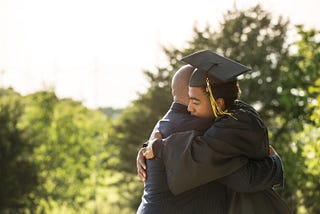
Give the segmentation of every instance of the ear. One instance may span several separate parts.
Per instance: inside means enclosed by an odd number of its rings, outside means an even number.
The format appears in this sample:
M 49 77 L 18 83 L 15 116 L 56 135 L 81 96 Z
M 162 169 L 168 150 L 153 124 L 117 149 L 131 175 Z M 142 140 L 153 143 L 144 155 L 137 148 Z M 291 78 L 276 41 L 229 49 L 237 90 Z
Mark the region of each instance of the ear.
M 221 110 L 225 110 L 225 102 L 223 98 L 220 98 L 216 99 L 216 102 L 218 106 Z

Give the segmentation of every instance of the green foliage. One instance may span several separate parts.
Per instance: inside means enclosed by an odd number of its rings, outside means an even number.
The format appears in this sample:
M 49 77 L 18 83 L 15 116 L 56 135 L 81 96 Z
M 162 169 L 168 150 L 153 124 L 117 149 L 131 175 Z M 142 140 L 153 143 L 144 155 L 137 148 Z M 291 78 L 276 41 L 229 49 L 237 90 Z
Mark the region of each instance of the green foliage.
M 41 179 L 44 181 L 39 192 L 41 198 L 49 202 L 54 201 L 58 204 L 63 204 L 76 210 L 80 210 L 86 203 L 94 199 L 95 195 L 95 188 L 97 187 L 96 178 L 99 169 L 97 168 L 98 164 L 97 154 L 102 155 L 106 155 L 101 150 L 106 142 L 106 132 L 108 129 L 108 123 L 106 118 L 101 112 L 97 111 L 89 110 L 78 103 L 71 100 L 63 100 L 56 103 L 52 103 L 51 123 L 46 126 L 48 134 L 44 139 L 42 135 L 34 137 L 38 138 L 42 138 L 42 144 L 37 149 L 37 161 L 39 162 L 41 171 Z M 33 107 L 42 109 L 43 102 L 36 102 Z M 39 118 L 39 121 L 46 121 L 45 118 Z
M 194 35 L 191 41 L 187 42 L 185 50 L 179 50 L 172 47 L 163 49 L 170 65 L 166 68 L 158 68 L 157 73 L 146 72 L 151 85 L 147 93 L 140 95 L 139 99 L 130 107 L 126 109 L 120 117 L 115 128 L 117 135 L 113 137 L 120 149 L 121 164 L 118 168 L 132 174 L 132 176 L 136 176 L 136 170 L 131 160 L 135 160 L 137 151 L 141 144 L 147 139 L 156 121 L 165 113 L 169 106 L 172 99 L 171 96 L 170 81 L 173 74 L 183 63 L 178 61 L 182 57 L 199 50 L 205 49 L 209 49 L 242 62 L 253 67 L 254 73 L 248 75 L 243 83 L 244 85 L 243 96 L 247 102 L 256 102 L 261 99 L 261 95 L 266 95 L 275 94 L 277 83 L 272 83 L 279 75 L 279 67 L 284 58 L 287 56 L 287 50 L 284 44 L 288 22 L 284 21 L 280 18 L 277 22 L 273 23 L 269 13 L 257 6 L 245 11 L 240 11 L 236 10 L 227 12 L 221 25 L 218 31 L 213 31 L 208 24 L 202 32 L 195 25 L 194 30 Z M 269 100 L 271 102 L 261 102 L 260 105 L 262 110 L 266 108 L 270 109 L 272 97 L 264 96 L 265 101 Z M 131 206 L 136 208 L 141 199 L 134 194 L 135 198 L 132 199 Z M 268 111 L 261 111 L 267 115 Z M 258 85 L 261 89 L 257 90 Z
M 292 44 L 286 43 L 289 22 L 281 18 L 275 19 L 259 6 L 241 11 L 234 9 L 226 13 L 219 29 L 214 30 L 208 25 L 202 30 L 194 26 L 192 39 L 186 42 L 185 49 L 181 50 L 171 47 L 163 47 L 169 65 L 165 67 L 158 67 L 155 72 L 144 71 L 150 85 L 146 93 L 140 94 L 138 99 L 125 109 L 118 110 L 107 108 L 96 110 L 87 109 L 81 103 L 68 99 L 58 99 L 54 93 L 49 91 L 42 91 L 23 97 L 10 89 L 0 89 L 0 185 L 0 212 L 30 213 L 134 213 L 140 202 L 144 184 L 138 180 L 135 163 L 137 152 L 143 142 L 147 140 L 155 124 L 169 108 L 172 101 L 170 84 L 173 74 L 183 63 L 177 59 L 199 50 L 209 49 L 253 67 L 251 72 L 241 77 L 242 99 L 256 107 L 269 127 L 270 140 L 283 160 L 285 172 L 285 189 L 278 191 L 289 204 L 295 213 L 319 213 L 320 189 L 319 133 L 320 117 L 320 32 L 314 29 L 306 30 L 301 26 L 296 27 L 299 38 Z
M 124 206 L 129 206 L 133 209 L 131 211 L 136 209 L 140 200 L 142 192 L 143 183 L 137 179 L 135 164 L 136 155 L 138 150 L 146 139 L 148 139 L 153 127 L 158 119 L 166 112 L 170 105 L 172 99 L 171 96 L 171 91 L 167 86 L 171 83 L 168 79 L 168 76 L 164 77 L 161 75 L 158 76 L 148 73 L 149 77 L 156 81 L 152 85 L 148 92 L 148 93 L 141 95 L 139 99 L 135 101 L 133 105 L 126 108 L 114 123 L 114 132 L 110 134 L 110 144 L 116 146 L 117 148 L 116 154 L 120 157 L 116 163 L 109 167 L 115 168 L 124 175 L 121 179 L 113 184 L 118 187 L 118 193 L 121 197 L 121 201 L 117 202 Z
M 302 26 L 296 27 L 301 38 L 293 44 L 286 44 L 286 32 L 289 22 L 284 20 L 280 17 L 276 22 L 271 19 L 271 15 L 258 6 L 245 11 L 228 11 L 220 27 L 220 31 L 213 32 L 208 25 L 202 32 L 195 28 L 194 38 L 188 44 L 185 51 L 172 50 L 170 56 L 178 55 L 178 57 L 191 53 L 200 49 L 210 49 L 243 63 L 252 67 L 252 72 L 246 74 L 240 82 L 242 93 L 242 99 L 256 107 L 267 124 L 270 131 L 270 141 L 281 155 L 286 169 L 285 176 L 291 178 L 286 180 L 287 188 L 279 192 L 289 203 L 295 212 L 300 212 L 301 206 L 310 211 L 319 209 L 314 203 L 310 202 L 310 196 L 318 196 L 310 193 L 319 188 L 317 185 L 310 185 L 310 189 L 305 188 L 306 183 L 316 183 L 305 169 L 312 164 L 305 161 L 305 151 L 309 146 L 294 143 L 295 133 L 300 132 L 304 125 L 310 123 L 311 108 L 307 105 L 314 100 L 314 92 L 308 91 L 308 87 L 312 86 L 319 76 L 319 32 L 314 30 L 304 31 Z M 296 53 L 288 52 L 292 49 L 296 49 Z M 313 137 L 312 142 L 318 142 Z M 166 53 L 171 52 L 167 48 Z
M 276 20 L 272 18 L 271 14 L 258 6 L 242 11 L 236 9 L 227 12 L 224 16 L 224 20 L 222 21 L 218 30 L 212 30 L 208 24 L 203 31 L 199 30 L 197 26 L 194 27 L 194 33 L 193 37 L 186 45 L 186 50 L 169 49 L 165 49 L 165 52 L 168 56 L 171 66 L 177 68 L 181 66 L 181 62 L 177 62 L 177 59 L 199 50 L 205 49 L 209 49 L 240 62 L 251 67 L 252 71 L 240 77 L 240 82 L 242 93 L 241 98 L 247 102 L 254 105 L 258 108 L 263 119 L 266 120 L 267 124 L 273 122 L 268 120 L 274 117 L 274 116 L 284 112 L 279 102 L 281 96 L 278 91 L 283 81 L 280 70 L 281 67 L 288 57 L 288 44 L 285 43 L 287 36 L 287 30 L 289 22 L 280 17 Z
M 281 85 L 279 81 L 280 71 L 280 67 L 283 61 L 287 58 L 288 52 L 288 48 L 285 43 L 287 30 L 289 22 L 284 20 L 280 17 L 276 20 L 273 19 L 270 13 L 264 10 L 258 5 L 243 11 L 235 9 L 226 13 L 219 29 L 215 31 L 208 26 L 201 32 L 195 27 L 194 38 L 188 43 L 186 51 L 181 52 L 185 55 L 201 49 L 209 49 L 242 63 L 243 64 L 251 67 L 252 71 L 240 77 L 240 82 L 242 93 L 242 99 L 251 104 L 256 104 L 259 108 L 261 114 L 264 119 L 270 118 L 277 114 L 278 105 L 277 96 L 277 87 Z
M 110 107 L 106 107 L 104 108 L 99 108 L 99 110 L 103 112 L 107 117 L 113 119 L 117 117 L 122 111 L 122 109 L 117 109 Z
M 318 94 L 314 98 L 309 98 L 313 100 L 309 104 L 309 108 L 313 110 L 310 117 L 311 123 L 304 123 L 302 131 L 295 135 L 295 146 L 301 149 L 299 155 L 301 155 L 300 162 L 299 164 L 303 165 L 302 172 L 301 174 L 303 177 L 299 183 L 300 185 L 295 186 L 291 189 L 297 189 L 299 192 L 300 213 L 320 213 L 320 208 L 318 202 L 320 199 L 320 194 L 318 190 L 320 189 L 320 183 L 319 179 L 320 171 L 320 129 L 320 120 L 319 122 L 320 114 L 320 79 L 315 81 L 314 86 L 309 87 L 309 92 Z
M 315 149 L 318 144 L 318 129 L 314 129 L 314 121 L 319 121 L 316 108 L 307 105 L 311 102 L 315 102 L 314 96 L 316 89 L 308 90 L 319 76 L 319 34 L 316 30 L 304 31 L 302 26 L 296 27 L 301 38 L 293 44 L 286 43 L 289 21 L 280 17 L 276 19 L 272 18 L 271 14 L 258 6 L 242 11 L 235 9 L 226 13 L 219 29 L 214 32 L 208 24 L 202 31 L 195 25 L 192 39 L 186 43 L 184 51 L 172 47 L 168 47 L 163 49 L 167 57 L 169 66 L 165 68 L 158 68 L 157 73 L 145 72 L 151 84 L 147 94 L 141 94 L 138 100 L 131 106 L 124 110 L 115 126 L 116 134 L 112 137 L 120 149 L 119 154 L 121 158 L 119 168 L 130 175 L 136 176 L 134 162 L 136 153 L 142 142 L 146 140 L 156 120 L 162 116 L 169 104 L 171 99 L 168 95 L 170 91 L 170 77 L 183 64 L 177 60 L 193 52 L 204 49 L 209 49 L 253 67 L 251 72 L 241 77 L 242 99 L 257 108 L 269 128 L 270 134 L 270 141 L 281 155 L 285 167 L 286 189 L 278 191 L 292 208 L 294 212 L 310 212 L 319 210 L 319 206 L 313 201 L 318 200 L 318 194 L 314 193 L 319 187 L 316 177 L 319 173 L 317 167 L 319 159 L 307 158 L 311 154 L 318 154 Z M 128 202 L 134 210 L 141 198 L 135 196 L 138 194 L 132 192 L 134 197 Z M 301 136 L 305 139 L 304 143 L 298 143 L 297 136 Z M 159 101 L 168 103 L 159 109 Z M 289 52 L 289 50 L 296 50 L 296 52 Z M 303 129 L 301 135 L 297 134 Z M 307 183 L 308 188 L 304 188 Z
M 35 190 L 38 184 L 38 170 L 36 165 L 34 162 L 34 146 L 29 139 L 24 136 L 25 131 L 19 127 L 19 123 L 22 117 L 24 108 L 21 96 L 10 89 L 8 90 L 1 89 L 0 92 L 0 166 L 0 212 L 11 212 L 18 213 L 26 209 L 30 209 L 34 208 L 34 204 L 32 202 L 33 196 L 32 194 Z
M 316 190 L 320 188 L 318 179 L 320 172 L 315 170 L 311 173 L 309 168 L 320 160 L 315 158 L 310 158 L 314 152 L 309 151 L 319 143 L 319 138 L 316 134 L 318 130 L 315 123 L 317 116 L 315 118 L 318 106 L 311 103 L 317 103 L 317 88 L 316 84 L 320 74 L 320 45 L 319 40 L 320 32 L 312 29 L 305 31 L 302 26 L 297 26 L 298 34 L 300 38 L 294 43 L 292 47 L 294 51 L 281 67 L 282 72 L 280 77 L 281 83 L 279 93 L 279 104 L 282 108 L 277 117 L 281 117 L 284 123 L 279 126 L 273 128 L 273 142 L 277 143 L 277 147 L 282 157 L 285 167 L 286 187 L 282 194 L 290 203 L 296 212 L 303 213 L 314 213 L 319 212 L 320 207 L 314 201 L 320 200 L 319 195 Z
M 0 194 L 1 200 L 0 212 L 6 212 L 23 213 L 27 212 L 38 213 L 59 213 L 63 212 L 70 213 L 87 213 L 99 208 L 99 198 L 99 193 L 108 189 L 104 181 L 110 174 L 110 170 L 101 168 L 101 163 L 108 159 L 111 153 L 106 146 L 108 142 L 108 133 L 111 129 L 111 121 L 100 111 L 87 109 L 81 104 L 69 99 L 59 100 L 53 92 L 42 91 L 22 97 L 10 90 L 1 90 L 0 103 L 0 110 L 1 162 L 1 183 Z

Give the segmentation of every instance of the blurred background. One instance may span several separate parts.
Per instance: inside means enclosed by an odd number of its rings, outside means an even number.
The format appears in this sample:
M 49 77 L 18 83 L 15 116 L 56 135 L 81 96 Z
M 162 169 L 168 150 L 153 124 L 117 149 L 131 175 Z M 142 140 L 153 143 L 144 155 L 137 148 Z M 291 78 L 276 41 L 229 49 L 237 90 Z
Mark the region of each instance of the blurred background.
M 0 213 L 135 213 L 141 199 L 144 184 L 137 178 L 135 162 L 137 152 L 150 133 L 156 121 L 162 117 L 172 102 L 170 85 L 173 74 L 182 64 L 179 59 L 198 50 L 208 49 L 252 67 L 252 71 L 240 77 L 241 99 L 251 104 L 258 110 L 269 129 L 270 142 L 283 159 L 285 173 L 285 188 L 276 190 L 287 202 L 295 213 L 320 213 L 320 92 L 320 23 L 317 19 L 319 4 L 318 0 L 292 1 L 287 0 L 279 1 L 238 0 L 216 1 L 172 1 L 166 0 L 155 2 L 144 0 L 94 1 L 54 0 L 0 0 Z

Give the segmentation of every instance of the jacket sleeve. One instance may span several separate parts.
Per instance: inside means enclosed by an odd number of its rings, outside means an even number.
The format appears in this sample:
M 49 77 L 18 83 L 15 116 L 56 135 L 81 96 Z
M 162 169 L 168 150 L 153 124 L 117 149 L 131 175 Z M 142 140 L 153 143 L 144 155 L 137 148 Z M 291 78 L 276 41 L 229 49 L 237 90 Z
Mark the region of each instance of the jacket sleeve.
M 172 193 L 176 195 L 186 191 L 223 177 L 234 172 L 243 166 L 248 162 L 248 158 L 235 151 L 231 148 L 226 148 L 227 144 L 223 142 L 223 140 L 215 138 L 198 136 L 196 131 L 192 131 L 172 135 L 164 140 L 157 140 L 151 145 L 156 157 L 161 158 L 166 168 L 167 179 L 169 187 Z M 217 144 L 221 146 L 213 146 L 213 144 Z
M 283 168 L 281 158 L 277 155 L 269 156 L 262 160 L 251 160 L 245 165 L 239 169 L 232 173 L 222 178 L 218 179 L 219 182 L 224 184 L 233 190 L 237 192 L 245 193 L 252 192 L 256 192 L 264 190 L 270 188 L 279 186 L 283 187 Z

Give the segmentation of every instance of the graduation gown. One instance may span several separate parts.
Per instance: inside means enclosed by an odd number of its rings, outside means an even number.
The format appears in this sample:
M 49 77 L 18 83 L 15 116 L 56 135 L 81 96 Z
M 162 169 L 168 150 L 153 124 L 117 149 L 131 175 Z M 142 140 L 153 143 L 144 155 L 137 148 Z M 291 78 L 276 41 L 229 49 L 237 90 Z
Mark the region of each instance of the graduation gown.
M 174 134 L 165 139 L 154 142 L 153 147 L 154 152 L 157 157 L 162 158 L 166 168 L 167 178 L 169 187 L 173 194 L 177 195 L 191 189 L 230 174 L 246 164 L 249 159 L 260 160 L 267 156 L 269 150 L 268 131 L 257 112 L 250 106 L 241 101 L 237 101 L 234 108 L 230 110 L 236 118 L 225 116 L 218 118 L 210 128 L 201 136 L 199 132 L 193 131 L 182 132 Z M 229 208 L 229 213 L 244 213 L 248 214 L 253 213 L 291 213 L 290 209 L 282 199 L 272 189 L 269 189 L 254 193 L 241 193 L 231 192 Z

